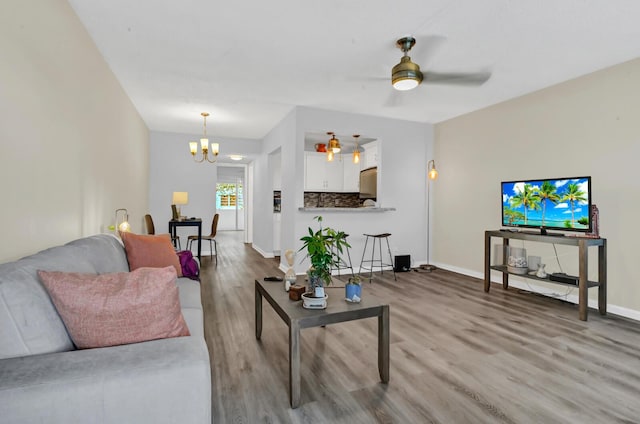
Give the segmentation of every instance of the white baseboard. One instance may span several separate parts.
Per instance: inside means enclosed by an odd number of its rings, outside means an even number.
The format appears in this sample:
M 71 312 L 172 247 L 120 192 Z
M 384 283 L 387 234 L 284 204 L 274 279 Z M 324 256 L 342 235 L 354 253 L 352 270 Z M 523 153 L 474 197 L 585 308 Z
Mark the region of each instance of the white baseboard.
M 548 287 L 542 286 L 535 284 L 535 280 L 522 279 L 515 276 L 511 275 L 509 279 L 509 285 L 521 289 L 554 298 L 558 298 L 574 304 L 578 304 L 577 287 L 564 286 L 558 285 L 559 290 L 554 290 Z M 640 321 L 640 311 L 635 310 L 607 303 L 607 312 L 634 320 Z M 432 263 L 437 267 L 454 272 L 484 280 L 484 273 L 445 264 L 437 263 Z M 597 309 L 598 305 L 597 299 L 588 299 L 588 307 Z M 502 284 L 502 278 L 492 275 L 491 281 L 497 283 Z M 564 293 L 567 289 L 571 290 L 566 296 Z
M 274 252 L 266 252 L 264 251 L 254 244 L 253 244 L 250 246 L 262 256 L 268 259 L 273 258 L 276 256 L 272 253 Z

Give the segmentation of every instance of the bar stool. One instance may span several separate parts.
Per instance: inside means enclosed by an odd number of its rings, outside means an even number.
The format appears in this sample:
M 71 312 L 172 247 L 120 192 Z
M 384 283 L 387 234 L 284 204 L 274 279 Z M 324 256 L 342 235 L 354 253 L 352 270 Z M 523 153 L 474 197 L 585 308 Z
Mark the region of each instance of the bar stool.
M 383 266 L 391 266 L 395 281 L 397 281 L 395 271 L 393 267 L 393 261 L 389 244 L 388 237 L 392 234 L 388 233 L 382 233 L 380 234 L 363 234 L 366 238 L 359 270 L 360 274 L 362 269 L 369 270 L 370 274 L 369 278 L 371 283 L 374 266 L 380 268 L 380 273 L 383 274 Z M 382 239 L 385 239 L 387 245 L 390 261 L 390 263 L 384 263 L 382 256 Z M 373 238 L 372 245 L 371 260 L 365 260 L 366 249 L 370 238 Z M 375 258 L 375 250 L 376 240 L 378 241 L 379 249 L 379 258 Z M 362 266 L 365 264 L 370 264 L 370 267 Z
M 331 252 L 336 254 L 337 260 L 336 259 L 337 265 L 335 269 L 332 264 L 331 271 L 336 270 L 338 271 L 338 276 L 340 276 L 340 270 L 350 269 L 352 276 L 355 276 L 351 261 L 349 247 L 345 246 L 343 248 L 343 254 L 345 249 L 347 254 L 348 263 L 342 258 L 339 250 L 334 250 L 335 247 L 332 244 Z M 344 234 L 344 240 L 347 241 L 348 234 Z

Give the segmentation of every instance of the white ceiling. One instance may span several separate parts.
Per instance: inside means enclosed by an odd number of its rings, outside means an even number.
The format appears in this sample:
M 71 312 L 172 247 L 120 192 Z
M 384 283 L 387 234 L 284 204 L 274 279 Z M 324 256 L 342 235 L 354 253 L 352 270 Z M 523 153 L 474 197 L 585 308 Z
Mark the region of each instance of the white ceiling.
M 202 128 L 201 111 L 209 111 L 208 131 L 209 135 L 261 139 L 296 105 L 434 123 L 454 117 L 640 56 L 640 2 L 636 0 L 397 0 L 262 0 L 228 1 L 202 0 L 69 0 L 115 74 L 151 130 L 199 134 Z M 405 34 L 412 34 L 419 40 L 410 55 L 423 71 L 456 72 L 490 71 L 492 76 L 482 87 L 424 84 L 409 92 L 394 92 L 390 84 L 391 69 L 403 55 L 394 42 Z

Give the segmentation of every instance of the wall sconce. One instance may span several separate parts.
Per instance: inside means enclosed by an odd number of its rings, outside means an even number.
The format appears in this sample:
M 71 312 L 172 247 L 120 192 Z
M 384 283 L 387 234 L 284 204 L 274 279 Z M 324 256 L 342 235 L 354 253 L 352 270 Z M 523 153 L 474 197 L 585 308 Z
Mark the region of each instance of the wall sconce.
M 202 157 L 200 160 L 196 159 L 197 149 L 197 142 L 193 141 L 189 143 L 190 147 L 190 151 L 193 158 L 195 162 L 201 163 L 206 159 L 209 163 L 214 163 L 217 161 L 217 157 L 219 153 L 219 143 L 212 143 L 211 148 L 212 158 L 210 159 L 208 154 L 209 152 L 209 141 L 207 137 L 206 128 L 206 119 L 210 114 L 206 112 L 202 112 L 200 116 L 203 116 L 204 122 L 204 127 L 203 138 L 200 139 L 201 148 L 202 152 Z
M 428 163 L 428 177 L 430 180 L 434 180 L 437 179 L 438 175 L 438 171 L 436 169 L 434 160 L 430 160 Z
M 172 199 L 172 204 L 176 206 L 178 218 L 178 220 L 181 216 L 181 205 L 185 205 L 188 204 L 188 192 L 173 192 Z
M 130 232 L 131 230 L 130 225 L 128 221 L 128 210 L 124 208 L 120 208 L 115 210 L 115 227 L 118 231 L 123 232 Z M 123 220 L 119 220 L 119 216 L 119 212 L 122 212 L 120 216 Z

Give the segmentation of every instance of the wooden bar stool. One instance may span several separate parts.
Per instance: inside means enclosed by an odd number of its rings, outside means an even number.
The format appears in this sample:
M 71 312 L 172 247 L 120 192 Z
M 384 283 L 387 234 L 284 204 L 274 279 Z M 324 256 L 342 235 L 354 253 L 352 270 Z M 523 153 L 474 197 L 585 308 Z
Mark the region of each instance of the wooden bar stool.
M 383 266 L 391 266 L 395 281 L 397 281 L 395 271 L 393 265 L 393 260 L 389 244 L 388 237 L 392 234 L 388 233 L 382 233 L 380 234 L 363 234 L 366 238 L 361 261 L 359 268 L 359 274 L 361 273 L 362 269 L 369 270 L 370 274 L 369 278 L 371 283 L 374 267 L 380 267 L 380 273 L 383 274 Z M 382 251 L 382 238 L 386 241 L 390 262 L 386 263 L 383 262 Z M 370 237 L 372 240 L 371 259 L 365 260 L 365 255 Z M 375 259 L 375 251 L 376 239 L 379 246 L 379 257 Z M 369 264 L 369 267 L 368 267 L 364 264 Z

